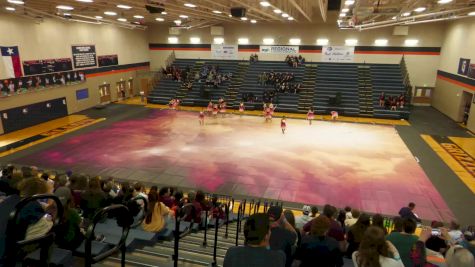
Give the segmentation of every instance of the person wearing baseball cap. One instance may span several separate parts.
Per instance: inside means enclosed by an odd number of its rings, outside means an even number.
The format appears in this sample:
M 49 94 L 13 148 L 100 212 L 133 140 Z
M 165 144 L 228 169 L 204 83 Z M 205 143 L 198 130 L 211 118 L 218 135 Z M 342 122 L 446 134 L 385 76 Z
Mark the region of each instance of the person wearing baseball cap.
M 302 211 L 303 215 L 296 218 L 296 228 L 301 229 L 307 223 L 313 219 L 310 215 L 311 211 L 311 207 L 307 205 L 304 205 L 302 209 Z
M 291 267 L 293 260 L 293 252 L 295 249 L 297 238 L 297 234 L 294 229 L 287 221 L 283 215 L 282 207 L 278 206 L 272 206 L 268 209 L 267 213 L 270 223 L 271 235 L 269 241 L 270 248 L 273 250 L 279 250 L 284 252 L 286 256 L 286 262 L 285 267 Z
M 271 235 L 270 230 L 270 224 L 268 215 L 264 213 L 257 213 L 250 216 L 247 220 L 244 226 L 245 245 L 232 247 L 227 250 L 222 267 L 285 267 L 285 254 L 281 251 L 276 251 L 268 249 L 269 245 L 269 239 Z

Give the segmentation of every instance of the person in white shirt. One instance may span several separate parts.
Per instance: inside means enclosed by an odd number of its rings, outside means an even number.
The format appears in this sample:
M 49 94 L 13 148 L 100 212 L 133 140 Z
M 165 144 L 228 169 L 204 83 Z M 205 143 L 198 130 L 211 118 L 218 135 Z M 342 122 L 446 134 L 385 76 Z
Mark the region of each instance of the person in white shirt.
M 455 221 L 451 221 L 450 226 L 450 230 L 448 233 L 452 240 L 455 244 L 460 244 L 464 239 L 464 235 L 462 231 L 460 229 L 460 225 Z
M 352 209 L 351 212 L 351 216 L 353 217 L 345 219 L 345 227 L 349 228 L 350 227 L 356 223 L 360 215 L 360 211 L 357 209 Z
M 301 216 L 296 217 L 295 221 L 295 225 L 297 229 L 302 229 L 302 228 L 305 224 L 313 219 L 310 215 L 311 210 L 310 206 L 306 205 L 304 205 L 302 209 L 302 211 L 303 215 Z
M 361 242 L 358 251 L 353 252 L 352 259 L 355 267 L 404 267 L 398 252 L 392 243 L 388 241 L 386 241 L 384 232 L 381 228 L 372 226 L 367 229 Z

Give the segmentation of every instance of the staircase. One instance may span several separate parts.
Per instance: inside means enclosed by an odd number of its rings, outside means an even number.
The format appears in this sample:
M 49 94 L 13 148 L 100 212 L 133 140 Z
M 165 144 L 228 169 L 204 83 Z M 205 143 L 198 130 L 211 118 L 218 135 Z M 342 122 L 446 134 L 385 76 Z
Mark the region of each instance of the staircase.
M 371 79 L 370 66 L 358 66 L 358 80 L 359 102 L 359 106 L 360 108 L 359 115 L 363 117 L 373 117 L 373 91 Z
M 177 90 L 176 94 L 176 98 L 183 100 L 183 98 L 185 98 L 188 93 L 188 90 L 186 86 L 186 83 L 195 81 L 194 80 L 194 76 L 196 72 L 200 72 L 205 62 L 203 61 L 196 61 L 192 68 L 190 69 L 190 73 L 192 73 L 188 75 L 188 79 L 183 81 L 180 88 Z
M 298 113 L 305 113 L 308 111 L 309 107 L 313 106 L 313 102 L 315 91 L 316 80 L 317 72 L 317 65 L 313 64 L 306 64 L 305 67 L 304 77 L 302 83 L 298 105 Z
M 236 108 L 238 107 L 240 103 L 240 99 L 238 99 L 239 90 L 243 82 L 244 77 L 248 70 L 249 66 L 249 62 L 241 62 L 238 66 L 236 73 L 233 76 L 231 85 L 228 88 L 225 94 L 224 98 L 229 108 Z

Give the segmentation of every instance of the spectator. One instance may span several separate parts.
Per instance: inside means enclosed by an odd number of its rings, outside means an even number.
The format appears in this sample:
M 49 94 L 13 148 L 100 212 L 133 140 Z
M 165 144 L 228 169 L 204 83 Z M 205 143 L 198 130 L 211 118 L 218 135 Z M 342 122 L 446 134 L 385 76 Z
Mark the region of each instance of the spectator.
M 444 255 L 447 249 L 447 245 L 446 242 L 442 236 L 442 230 L 444 229 L 440 229 L 444 226 L 442 222 L 433 221 L 435 222 L 432 222 L 431 226 L 433 230 L 433 234 L 428 239 L 425 243 L 425 245 L 427 248 L 440 253 Z
M 166 206 L 170 208 L 173 207 L 174 202 L 172 197 L 171 196 L 170 188 L 168 187 L 164 187 L 160 189 L 159 193 L 159 197 L 160 201 L 166 205 Z
M 369 215 L 363 213 L 359 217 L 358 221 L 352 226 L 350 228 L 347 235 L 348 247 L 346 253 L 347 257 L 351 259 L 353 252 L 357 251 L 363 238 L 365 232 L 368 228 L 370 225 L 370 219 Z
M 330 227 L 331 221 L 325 216 L 320 216 L 314 220 L 310 233 L 310 235 L 303 237 L 301 245 L 297 251 L 296 258 L 301 261 L 300 267 L 315 266 L 336 267 L 343 266 L 343 262 L 340 249 L 339 248 L 339 244 L 333 237 L 328 237 L 327 233 Z
M 410 218 L 408 219 L 412 219 L 417 222 L 421 222 L 421 219 L 414 213 L 415 205 L 416 207 L 415 203 L 411 202 L 410 202 L 407 207 L 404 207 L 400 209 L 399 214 L 403 219 Z
M 337 210 L 336 208 L 328 204 L 324 206 L 323 211 L 323 216 L 325 216 L 330 219 L 330 228 L 327 234 L 330 237 L 332 237 L 338 241 L 340 245 L 340 249 L 343 253 L 346 249 L 347 243 L 346 243 L 343 229 L 341 226 L 334 218 L 336 214 Z M 310 232 L 311 226 L 314 221 L 315 220 L 313 220 L 303 226 L 303 232 L 307 233 Z
M 292 226 L 295 231 L 295 232 L 297 235 L 297 246 L 299 246 L 300 245 L 301 237 L 300 231 L 297 229 L 296 224 L 296 220 L 294 215 L 292 211 L 293 210 L 285 210 L 284 212 L 284 216 L 288 223 Z
M 364 235 L 360 245 L 359 250 L 353 253 L 352 257 L 353 263 L 355 267 L 403 267 L 405 266 L 400 259 L 398 251 L 392 243 L 385 240 L 385 236 L 383 231 L 379 227 L 375 227 L 371 226 L 367 230 Z
M 72 191 L 74 206 L 76 207 L 80 207 L 81 203 L 81 199 L 82 195 L 86 192 L 88 185 L 88 178 L 85 174 L 81 174 L 77 175 L 73 174 L 71 176 L 70 183 L 70 187 Z
M 405 218 L 403 222 L 403 232 L 393 232 L 388 235 L 387 239 L 396 247 L 400 254 L 402 261 L 405 266 L 412 266 L 413 263 L 410 257 L 410 252 L 413 247 L 418 240 L 418 237 L 414 234 L 416 227 L 415 221 L 409 218 Z
M 93 177 L 89 181 L 89 185 L 88 189 L 81 196 L 81 208 L 84 212 L 83 215 L 85 218 L 92 219 L 96 211 L 101 208 L 105 205 L 106 196 L 102 189 L 100 185 L 100 176 Z
M 170 212 L 169 208 L 163 203 L 159 201 L 159 195 L 153 191 L 148 194 L 149 208 L 145 217 L 145 219 L 142 224 L 142 228 L 146 231 L 151 232 L 161 232 L 166 226 L 166 217 Z
M 460 244 L 462 243 L 464 239 L 464 235 L 462 231 L 460 230 L 460 226 L 457 222 L 453 220 L 450 224 L 450 229 L 448 233 L 450 237 L 455 244 Z
M 351 212 L 352 210 L 352 208 L 348 206 L 346 206 L 344 210 L 345 210 L 345 220 L 348 219 L 354 218 L 353 217 Z
M 63 188 L 59 188 L 55 193 L 60 199 L 63 206 L 63 218 L 61 219 L 59 227 L 57 228 L 55 241 L 58 247 L 69 250 L 74 250 L 80 246 L 83 241 L 85 237 L 81 229 L 83 221 L 81 217 L 75 208 L 72 200 L 72 196 L 70 192 L 69 193 Z
M 345 232 L 346 232 L 344 226 L 345 228 L 344 220 L 345 222 L 346 216 L 346 211 L 344 210 L 339 210 L 338 213 L 337 219 L 336 219 L 340 224 L 343 227 L 344 231 Z
M 302 209 L 302 211 L 303 215 L 297 217 L 295 222 L 296 228 L 300 229 L 307 223 L 313 219 L 310 215 L 311 210 L 310 206 L 306 205 L 304 205 Z
M 311 209 L 310 217 L 313 218 L 315 218 L 319 216 L 320 215 L 319 212 L 318 207 L 314 206 L 312 206 Z
M 372 218 L 372 225 L 375 226 L 380 227 L 384 232 L 386 236 L 388 233 L 386 227 L 384 225 L 384 219 L 381 214 L 374 214 Z
M 271 231 L 271 235 L 269 240 L 270 248 L 273 250 L 279 250 L 285 253 L 286 258 L 286 262 L 285 266 L 288 267 L 292 266 L 293 257 L 292 252 L 296 243 L 297 239 L 297 235 L 293 227 L 287 222 L 280 206 L 272 206 L 268 209 L 267 213 L 269 217 Z
M 449 249 L 447 253 L 446 258 L 447 267 L 471 267 L 475 266 L 475 264 L 474 255 L 470 253 L 470 251 L 462 247 L 458 246 L 454 246 Z
M 357 221 L 360 215 L 360 211 L 357 209 L 352 209 L 351 214 L 352 214 L 352 218 L 348 219 L 345 220 L 345 226 L 348 228 L 355 224 Z
M 271 235 L 269 218 L 266 214 L 258 213 L 250 216 L 245 223 L 244 228 L 245 246 L 240 246 L 232 247 L 227 250 L 224 260 L 223 267 L 240 267 L 244 266 L 251 267 L 284 267 L 286 261 L 285 254 L 281 251 L 268 250 L 269 242 Z
M 392 231 L 391 230 L 391 234 L 393 232 L 403 232 L 403 219 L 399 216 L 395 216 L 393 219 L 393 227 L 394 227 Z

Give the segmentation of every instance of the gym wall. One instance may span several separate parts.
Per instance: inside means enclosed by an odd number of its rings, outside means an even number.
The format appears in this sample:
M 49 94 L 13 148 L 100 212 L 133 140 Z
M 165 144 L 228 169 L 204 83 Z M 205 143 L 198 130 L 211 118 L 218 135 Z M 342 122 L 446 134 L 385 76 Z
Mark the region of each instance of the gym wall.
M 241 24 L 243 25 L 223 24 L 225 44 L 236 44 L 238 38 L 244 37 L 249 38 L 250 45 L 257 45 L 262 44 L 262 38 L 274 38 L 276 45 L 288 45 L 289 38 L 301 38 L 301 46 L 316 46 L 316 38 L 329 38 L 329 45 L 344 45 L 345 39 L 355 38 L 359 40 L 356 49 L 355 62 L 380 63 L 388 63 L 395 64 L 399 63 L 404 53 L 412 85 L 423 86 L 434 86 L 440 57 L 440 49 L 442 45 L 445 31 L 445 24 L 439 23 L 409 26 L 409 36 L 393 36 L 393 27 L 383 28 L 368 31 L 340 30 L 334 24 L 299 24 L 291 23 L 279 25 L 260 23 L 253 25 L 249 23 Z M 168 55 L 174 50 L 177 58 L 211 58 L 210 48 L 202 48 L 203 44 L 210 44 L 214 41 L 209 28 L 186 30 L 182 30 L 181 34 L 177 36 L 181 45 L 189 45 L 186 49 L 176 49 L 173 44 L 168 44 L 168 27 L 159 25 L 150 27 L 147 31 L 151 45 L 150 57 L 151 57 L 151 69 L 157 69 L 163 65 Z M 300 52 L 308 62 L 316 62 L 321 61 L 321 52 L 315 49 Z M 388 47 L 395 47 L 390 51 L 378 51 L 378 47 L 374 47 L 374 39 L 388 39 Z M 284 60 L 284 55 L 259 54 L 261 60 Z M 257 50 L 239 49 L 239 59 L 248 60 L 251 53 L 255 53 Z M 409 48 L 403 45 L 406 39 L 419 39 L 419 44 L 414 48 Z M 201 37 L 201 45 L 190 45 L 190 37 Z M 358 51 L 358 47 L 370 47 L 373 51 L 362 49 L 367 51 Z M 156 49 L 153 45 L 169 46 L 167 48 Z

